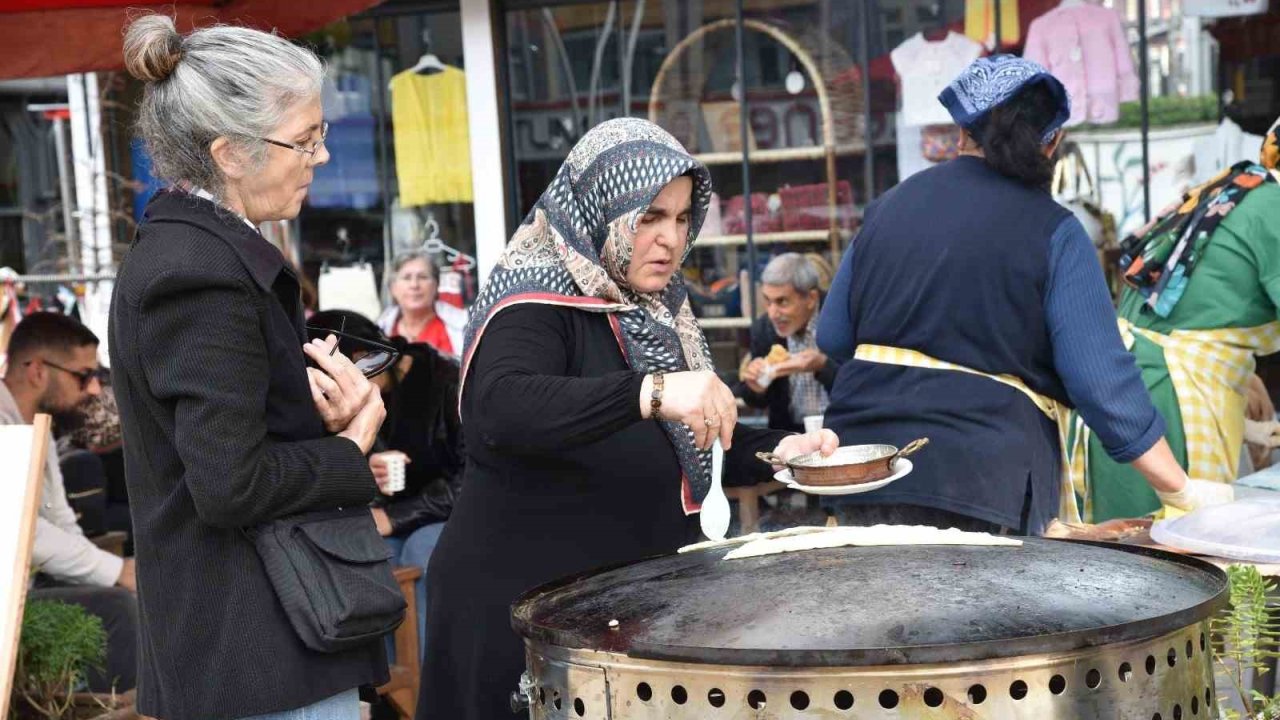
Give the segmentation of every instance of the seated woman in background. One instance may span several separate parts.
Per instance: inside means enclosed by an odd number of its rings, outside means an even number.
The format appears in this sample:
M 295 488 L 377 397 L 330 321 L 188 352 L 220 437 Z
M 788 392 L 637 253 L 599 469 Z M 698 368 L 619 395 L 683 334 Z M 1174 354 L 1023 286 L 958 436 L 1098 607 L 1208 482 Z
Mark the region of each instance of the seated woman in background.
M 388 337 L 402 337 L 411 343 L 425 343 L 447 355 L 457 357 L 461 351 L 467 314 L 465 310 L 439 300 L 439 271 L 428 254 L 420 252 L 399 254 L 393 261 L 390 287 L 393 303 L 378 319 L 377 325 Z
M 425 646 L 426 567 L 459 493 L 464 465 L 462 437 L 458 411 L 458 366 L 429 345 L 405 342 L 403 338 L 388 339 L 371 320 L 351 311 L 332 310 L 314 314 L 308 324 L 311 329 L 323 329 L 339 336 L 339 351 L 358 362 L 377 344 L 395 346 L 401 354 L 390 369 L 370 379 L 381 391 L 388 412 L 370 458 L 370 467 L 383 495 L 374 502 L 373 514 L 379 531 L 394 552 L 396 564 L 423 568 L 423 575 L 417 582 L 417 605 L 420 652 Z M 404 489 L 393 493 L 388 463 L 396 456 L 404 460 Z
M 1280 149 L 1280 119 L 1267 134 L 1260 159 L 1240 161 L 1209 182 L 1193 190 L 1149 225 L 1123 242 L 1122 271 L 1128 286 L 1121 297 L 1118 313 L 1123 336 L 1140 369 L 1144 383 L 1166 423 L 1168 441 L 1177 460 L 1194 477 L 1228 484 L 1237 477 L 1245 431 L 1246 391 L 1256 364 L 1255 357 L 1280 351 Z M 1132 469 L 1111 461 L 1100 451 L 1098 438 L 1092 437 L 1087 457 L 1095 518 L 1136 517 L 1160 508 L 1155 494 Z M 1253 442 L 1274 444 L 1264 436 Z

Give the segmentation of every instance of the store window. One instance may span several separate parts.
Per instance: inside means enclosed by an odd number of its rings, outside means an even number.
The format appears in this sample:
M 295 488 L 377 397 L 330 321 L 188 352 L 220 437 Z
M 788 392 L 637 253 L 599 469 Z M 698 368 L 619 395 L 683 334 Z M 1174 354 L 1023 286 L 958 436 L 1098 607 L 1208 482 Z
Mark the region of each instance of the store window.
M 326 306 L 324 277 L 333 268 L 367 265 L 380 289 L 386 264 L 398 254 L 425 249 L 441 271 L 441 298 L 460 305 L 474 292 L 475 237 L 466 94 L 460 18 L 456 9 L 424 12 L 407 3 L 390 3 L 367 14 L 334 24 L 303 39 L 320 53 L 329 67 L 322 100 L 330 131 L 326 143 L 331 157 L 328 164 L 317 169 L 307 202 L 298 220 L 302 264 L 308 276 L 320 279 L 321 304 Z

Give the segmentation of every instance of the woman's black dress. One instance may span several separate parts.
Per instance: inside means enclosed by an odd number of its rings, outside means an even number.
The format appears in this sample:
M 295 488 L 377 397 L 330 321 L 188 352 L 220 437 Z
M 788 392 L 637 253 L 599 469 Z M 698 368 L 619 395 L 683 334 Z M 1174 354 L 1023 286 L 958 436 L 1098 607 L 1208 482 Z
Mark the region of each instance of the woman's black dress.
M 416 720 L 507 720 L 512 717 L 508 699 L 525 667 L 523 643 L 510 626 L 510 605 L 520 594 L 541 584 L 598 567 L 669 553 L 699 537 L 697 516 L 685 516 L 681 507 L 680 471 L 674 449 L 658 423 L 640 419 L 639 395 L 643 376 L 627 368 L 607 315 L 544 305 L 520 305 L 494 316 L 474 357 L 462 400 L 467 463 L 465 488 L 430 562 L 428 577 L 427 645 Z M 725 462 L 725 484 L 748 484 L 768 480 L 769 468 L 751 456 L 758 449 L 772 449 L 785 433 L 738 428 Z

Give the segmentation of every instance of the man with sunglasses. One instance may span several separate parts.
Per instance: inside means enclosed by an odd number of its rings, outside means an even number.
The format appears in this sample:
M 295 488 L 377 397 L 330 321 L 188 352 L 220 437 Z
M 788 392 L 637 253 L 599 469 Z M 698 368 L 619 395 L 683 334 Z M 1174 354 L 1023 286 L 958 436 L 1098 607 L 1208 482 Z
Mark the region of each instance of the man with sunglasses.
M 90 689 L 100 692 L 129 690 L 135 686 L 137 605 L 134 562 L 101 550 L 85 536 L 68 501 L 54 441 L 49 437 L 48 454 L 32 554 L 33 565 L 47 581 L 28 594 L 30 599 L 50 599 L 79 605 L 102 620 L 108 635 L 106 669 L 89 674 Z M 70 412 L 101 390 L 97 356 L 99 340 L 89 329 L 70 317 L 42 311 L 26 317 L 16 327 L 10 340 L 8 369 L 0 386 L 0 424 L 31 424 L 38 413 L 56 415 Z

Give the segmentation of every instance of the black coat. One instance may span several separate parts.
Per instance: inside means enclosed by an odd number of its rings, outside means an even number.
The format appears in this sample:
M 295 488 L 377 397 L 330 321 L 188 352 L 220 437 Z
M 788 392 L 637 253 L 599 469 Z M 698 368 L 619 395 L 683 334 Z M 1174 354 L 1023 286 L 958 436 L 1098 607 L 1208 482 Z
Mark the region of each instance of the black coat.
M 113 379 L 122 423 L 128 488 L 135 529 L 140 610 L 138 709 L 142 714 L 166 720 L 237 718 L 301 707 L 358 686 L 384 682 L 388 675 L 382 641 L 335 655 L 309 651 L 291 628 L 244 527 L 304 511 L 368 504 L 377 490 L 365 457 L 351 440 L 328 435 L 312 403 L 301 347 L 305 340 L 298 281 L 277 250 L 243 222 L 209 202 L 181 192 L 162 192 L 152 200 L 131 250 L 120 268 L 112 301 L 109 342 Z
M 787 378 L 778 378 L 762 393 L 756 393 L 746 386 L 745 382 L 739 382 L 734 386 L 735 393 L 751 407 L 768 409 L 769 417 L 768 427 L 779 430 L 802 431 L 804 426 L 793 419 L 791 409 L 791 388 Z M 751 358 L 766 357 L 774 344 L 785 344 L 784 340 L 779 337 L 768 317 L 763 315 L 756 319 L 751 328 Z M 826 364 L 816 375 L 819 382 L 830 393 L 840 366 L 838 362 L 828 357 Z
M 391 523 L 393 536 L 404 537 L 422 526 L 447 520 L 461 491 L 464 462 L 462 431 L 458 413 L 458 365 L 427 344 L 409 344 L 404 352 L 413 359 L 409 370 L 385 396 L 388 414 L 379 433 L 377 451 L 398 450 L 408 455 L 410 462 L 406 465 L 405 490 L 389 498 L 380 494 L 377 504 L 384 508 Z

